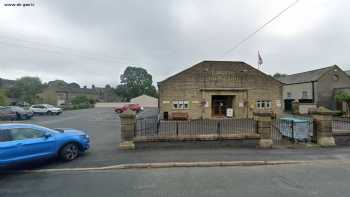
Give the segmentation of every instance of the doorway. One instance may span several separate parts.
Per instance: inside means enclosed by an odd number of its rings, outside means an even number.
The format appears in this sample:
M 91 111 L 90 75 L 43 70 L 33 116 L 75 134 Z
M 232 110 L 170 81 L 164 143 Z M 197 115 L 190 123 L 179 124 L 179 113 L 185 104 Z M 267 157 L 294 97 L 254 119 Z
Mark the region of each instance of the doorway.
M 233 96 L 214 95 L 213 95 L 212 98 L 212 116 L 215 117 L 224 117 L 226 116 L 226 112 L 228 108 L 233 108 Z
M 292 104 L 294 100 L 295 99 L 285 99 L 284 102 L 284 111 L 287 112 L 291 112 L 292 110 Z

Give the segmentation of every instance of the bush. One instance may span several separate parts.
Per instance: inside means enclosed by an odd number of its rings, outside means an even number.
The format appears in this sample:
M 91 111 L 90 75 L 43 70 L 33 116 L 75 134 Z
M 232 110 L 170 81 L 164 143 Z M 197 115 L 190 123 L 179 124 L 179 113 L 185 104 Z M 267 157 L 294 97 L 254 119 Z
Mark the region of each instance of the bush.
M 73 106 L 73 109 L 84 109 L 89 108 L 94 106 L 95 102 L 95 100 L 93 99 L 89 99 L 88 97 L 84 96 L 78 96 L 74 98 L 73 98 L 71 102 Z
M 7 97 L 5 91 L 1 90 L 0 91 L 0 106 L 4 106 L 7 105 Z

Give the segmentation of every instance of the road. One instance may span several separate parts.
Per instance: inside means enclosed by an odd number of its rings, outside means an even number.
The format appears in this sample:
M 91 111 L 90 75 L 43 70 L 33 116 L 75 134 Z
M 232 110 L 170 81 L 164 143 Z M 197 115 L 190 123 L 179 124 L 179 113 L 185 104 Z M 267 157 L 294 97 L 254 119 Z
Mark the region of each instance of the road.
M 345 160 L 350 159 L 350 147 L 345 147 L 322 149 L 324 148 L 300 149 L 290 149 L 286 148 L 265 150 L 261 149 L 257 149 L 250 145 L 238 148 L 224 142 L 215 142 L 179 143 L 175 146 L 164 143 L 159 146 L 146 147 L 145 149 L 139 149 L 132 151 L 123 151 L 118 149 L 118 145 L 120 141 L 120 123 L 118 115 L 113 112 L 110 108 L 96 108 L 94 109 L 89 109 L 73 111 L 67 111 L 59 116 L 43 116 L 35 117 L 31 120 L 26 122 L 34 123 L 53 128 L 74 128 L 86 131 L 91 136 L 91 148 L 88 152 L 72 162 L 64 163 L 53 160 L 38 166 L 40 168 L 64 168 L 104 166 L 129 163 L 169 162 L 198 161 L 229 161 L 233 160 L 237 161 L 268 160 L 323 160 L 327 159 L 332 160 Z M 144 114 L 148 115 L 152 113 L 152 110 L 146 110 Z M 26 167 L 32 168 L 31 165 Z
M 277 196 L 292 197 L 302 197 L 309 196 L 326 197 L 349 196 L 350 190 L 349 184 L 350 180 L 350 165 L 349 161 L 337 162 L 316 162 L 308 164 L 269 166 L 231 167 L 189 168 L 151 169 L 94 171 L 78 172 L 29 173 L 0 176 L 0 197 L 19 197 L 23 196 L 30 197 L 46 196 L 55 197 L 78 197 L 82 196 L 86 197 L 105 196 L 138 196 L 152 197 L 161 196 L 186 197 L 206 196 L 210 197 L 217 196 L 248 196 L 271 197 Z

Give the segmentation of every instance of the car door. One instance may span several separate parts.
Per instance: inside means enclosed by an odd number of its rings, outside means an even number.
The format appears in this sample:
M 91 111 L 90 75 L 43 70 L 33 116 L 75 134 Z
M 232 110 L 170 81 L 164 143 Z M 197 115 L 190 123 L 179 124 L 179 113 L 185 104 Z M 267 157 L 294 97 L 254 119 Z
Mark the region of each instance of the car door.
M 8 129 L 0 129 L 0 165 L 3 165 L 11 163 L 17 160 L 20 156 L 19 150 L 17 142 L 16 142 L 12 140 L 11 131 Z
M 46 133 L 48 132 L 37 128 L 31 128 L 27 127 L 29 128 L 15 128 L 11 129 L 11 135 L 14 142 L 17 142 L 18 150 L 20 153 L 20 158 L 23 160 L 28 160 L 47 157 L 51 155 L 55 154 L 55 137 L 53 136 L 47 136 Z

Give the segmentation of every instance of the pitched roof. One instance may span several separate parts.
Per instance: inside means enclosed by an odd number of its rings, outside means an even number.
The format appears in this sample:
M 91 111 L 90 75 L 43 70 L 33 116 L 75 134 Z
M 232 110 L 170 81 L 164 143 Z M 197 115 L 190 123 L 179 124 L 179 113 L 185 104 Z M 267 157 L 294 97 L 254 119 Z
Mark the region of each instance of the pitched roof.
M 167 78 L 162 81 L 158 82 L 158 84 L 160 84 L 169 80 L 173 79 L 182 74 L 185 73 L 190 70 L 201 67 L 215 67 L 215 69 L 227 71 L 229 67 L 229 69 L 242 70 L 240 71 L 247 70 L 253 70 L 259 72 L 264 75 L 265 75 L 271 79 L 279 83 L 282 83 L 269 75 L 261 71 L 246 63 L 242 61 L 223 61 L 209 60 L 205 60 L 203 61 L 198 63 L 182 71 Z
M 289 75 L 282 77 L 277 78 L 277 80 L 281 81 L 283 83 L 287 84 L 302 83 L 316 81 L 324 74 L 333 69 L 335 65 L 333 66 L 327 67 L 319 69 L 309 71 L 295 74 Z

